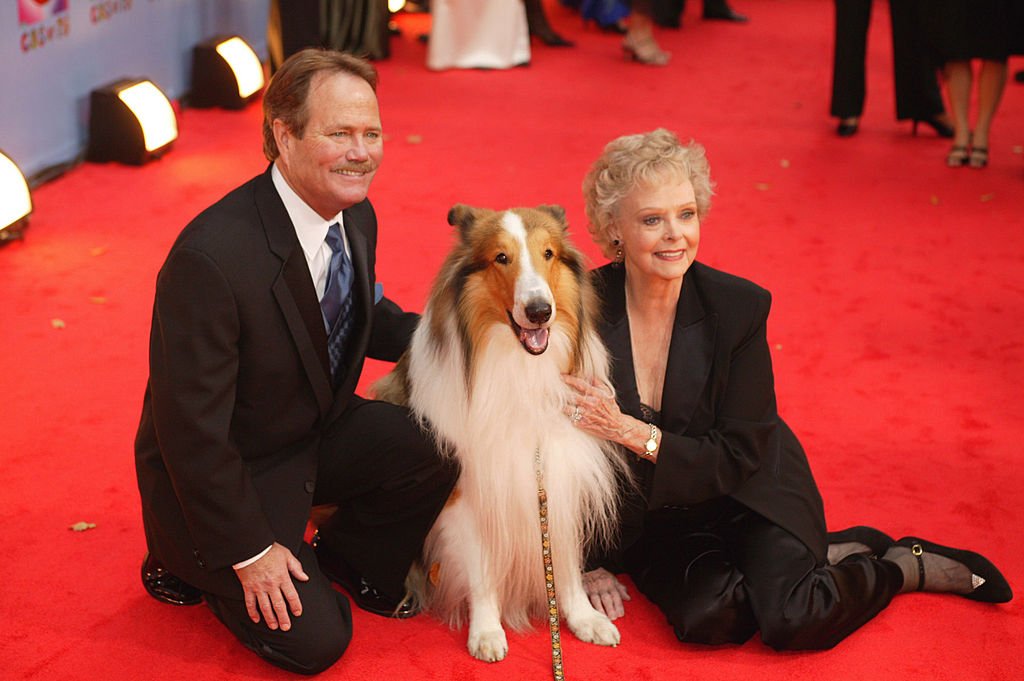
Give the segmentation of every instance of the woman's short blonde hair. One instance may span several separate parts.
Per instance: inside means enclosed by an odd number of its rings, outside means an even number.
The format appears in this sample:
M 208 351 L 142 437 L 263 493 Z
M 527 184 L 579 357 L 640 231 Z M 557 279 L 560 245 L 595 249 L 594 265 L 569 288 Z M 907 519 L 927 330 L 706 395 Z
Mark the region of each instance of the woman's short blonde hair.
M 607 257 L 613 258 L 616 249 L 611 240 L 619 203 L 637 187 L 676 178 L 687 178 L 694 188 L 698 218 L 703 219 L 710 209 L 713 185 L 704 147 L 695 141 L 683 145 L 675 134 L 662 128 L 650 132 L 623 136 L 610 142 L 588 172 L 583 183 L 583 192 L 590 233 L 595 242 Z

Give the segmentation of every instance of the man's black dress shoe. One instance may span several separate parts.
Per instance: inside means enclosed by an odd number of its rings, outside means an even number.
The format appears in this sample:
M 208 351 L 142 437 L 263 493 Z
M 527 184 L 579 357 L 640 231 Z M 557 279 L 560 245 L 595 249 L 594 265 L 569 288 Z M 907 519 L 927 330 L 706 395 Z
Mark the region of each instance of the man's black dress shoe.
M 317 556 L 320 571 L 329 579 L 338 584 L 347 592 L 354 603 L 362 609 L 381 616 L 402 619 L 413 617 L 419 613 L 419 606 L 407 599 L 398 601 L 377 590 L 371 582 L 355 573 L 346 561 L 327 549 L 320 540 L 319 533 L 315 533 L 311 543 Z
M 152 597 L 161 602 L 176 605 L 196 605 L 202 602 L 202 592 L 197 588 L 189 584 L 167 571 L 161 563 L 147 553 L 141 566 L 141 575 L 143 586 Z
M 745 15 L 739 13 L 728 7 L 720 9 L 713 9 L 705 10 L 703 14 L 703 18 L 713 20 L 723 20 L 741 23 L 749 22 L 749 18 Z

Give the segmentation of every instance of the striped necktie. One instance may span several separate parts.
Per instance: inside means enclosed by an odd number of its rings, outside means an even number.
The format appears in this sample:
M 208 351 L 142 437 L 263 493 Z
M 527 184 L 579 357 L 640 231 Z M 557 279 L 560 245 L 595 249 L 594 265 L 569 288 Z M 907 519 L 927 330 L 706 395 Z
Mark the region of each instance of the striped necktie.
M 333 223 L 328 230 L 326 241 L 332 251 L 325 289 L 321 304 L 326 329 L 328 333 L 328 351 L 332 375 L 336 382 L 340 373 L 339 367 L 345 346 L 352 324 L 351 314 L 352 304 L 351 292 L 354 275 L 351 261 L 346 253 L 339 223 Z

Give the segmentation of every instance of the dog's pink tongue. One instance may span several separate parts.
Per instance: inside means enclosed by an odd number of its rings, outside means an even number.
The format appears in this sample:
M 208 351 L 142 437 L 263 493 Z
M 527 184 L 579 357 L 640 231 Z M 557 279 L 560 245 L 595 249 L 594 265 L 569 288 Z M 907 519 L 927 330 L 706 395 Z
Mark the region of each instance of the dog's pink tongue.
M 525 348 L 533 354 L 539 354 L 545 351 L 548 343 L 549 333 L 548 328 L 540 328 L 536 329 L 520 329 L 520 339 Z

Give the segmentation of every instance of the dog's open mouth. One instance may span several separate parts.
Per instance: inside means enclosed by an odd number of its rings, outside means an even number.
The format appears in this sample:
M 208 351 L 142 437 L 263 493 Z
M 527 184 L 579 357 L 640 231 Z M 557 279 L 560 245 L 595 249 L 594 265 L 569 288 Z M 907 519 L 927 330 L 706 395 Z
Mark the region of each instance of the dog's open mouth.
M 539 328 L 527 329 L 520 326 L 516 323 L 511 312 L 507 312 L 510 324 L 518 339 L 526 351 L 534 355 L 539 355 L 545 352 L 548 346 L 549 336 L 549 329 L 545 327 Z

